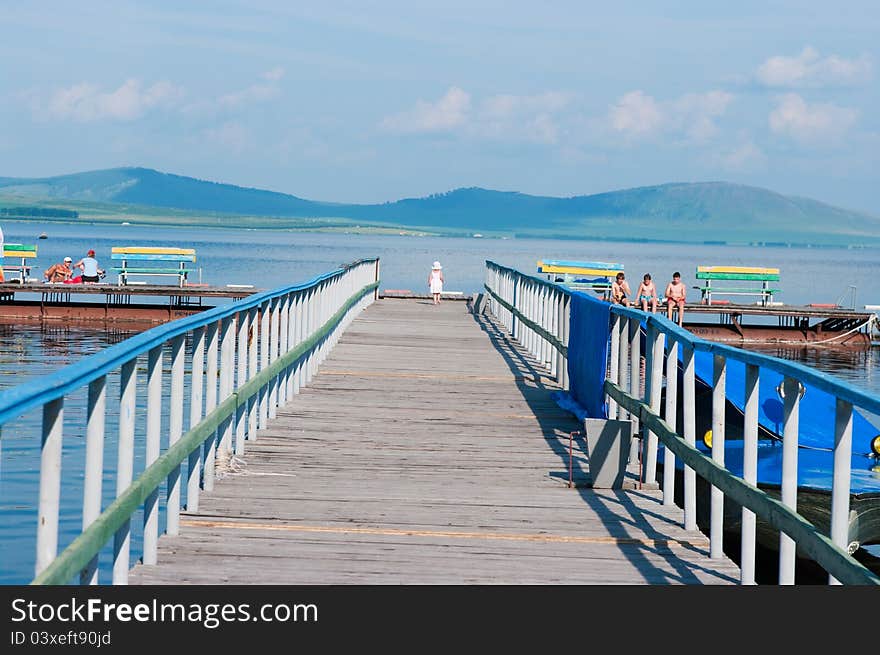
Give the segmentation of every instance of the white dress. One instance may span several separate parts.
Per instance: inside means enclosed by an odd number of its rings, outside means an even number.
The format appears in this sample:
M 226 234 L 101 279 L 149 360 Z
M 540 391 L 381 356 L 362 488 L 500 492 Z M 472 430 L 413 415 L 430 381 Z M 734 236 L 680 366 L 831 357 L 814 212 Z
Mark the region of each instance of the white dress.
M 441 270 L 432 270 L 431 272 L 430 285 L 431 293 L 442 293 L 443 282 L 441 276 Z

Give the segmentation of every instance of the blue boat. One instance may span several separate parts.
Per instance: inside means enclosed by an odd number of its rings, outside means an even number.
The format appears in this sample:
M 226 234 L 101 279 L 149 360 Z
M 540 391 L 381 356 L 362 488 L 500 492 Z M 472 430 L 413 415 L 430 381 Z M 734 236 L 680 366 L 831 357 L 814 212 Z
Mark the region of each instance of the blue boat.
M 829 530 L 836 400 L 831 394 L 809 385 L 802 385 L 799 412 L 798 485 L 797 511 L 827 534 Z M 880 430 L 865 416 L 854 409 L 852 423 L 851 484 L 849 527 L 849 549 L 852 553 L 862 545 L 880 544 Z M 781 387 L 783 375 L 761 367 L 759 375 L 759 429 L 757 483 L 767 493 L 778 498 L 782 477 L 783 400 Z M 739 477 L 743 472 L 743 423 L 745 399 L 745 364 L 728 358 L 726 374 L 725 441 L 725 467 Z M 711 457 L 712 397 L 713 357 L 711 353 L 696 351 L 694 355 L 696 386 L 696 447 Z M 725 524 L 733 530 L 738 529 L 742 508 L 727 502 L 725 506 Z M 770 548 L 778 546 L 778 532 L 758 524 L 758 540 Z M 662 471 L 664 448 L 658 449 L 658 471 Z M 682 425 L 682 408 L 679 402 L 677 424 Z M 683 372 L 679 356 L 679 385 L 683 383 Z M 698 513 L 708 507 L 708 502 L 698 503 Z M 698 521 L 708 520 L 707 516 L 698 516 Z M 676 463 L 680 475 L 681 463 Z M 708 484 L 703 491 L 708 495 Z

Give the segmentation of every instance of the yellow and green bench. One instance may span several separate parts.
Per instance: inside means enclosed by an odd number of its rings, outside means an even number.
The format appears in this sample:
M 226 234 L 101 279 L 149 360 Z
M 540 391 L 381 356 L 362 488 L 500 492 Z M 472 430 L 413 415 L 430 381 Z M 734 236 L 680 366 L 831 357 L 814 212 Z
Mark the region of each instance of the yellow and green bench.
M 186 284 L 187 276 L 194 271 L 186 266 L 196 261 L 196 249 L 168 247 L 152 247 L 126 246 L 111 248 L 111 260 L 121 263 L 113 268 L 118 274 L 118 285 L 128 285 L 130 277 L 139 276 L 167 276 L 177 278 L 178 286 L 183 288 Z
M 698 266 L 696 272 L 696 278 L 703 281 L 703 285 L 695 285 L 694 288 L 700 290 L 703 304 L 711 305 L 713 296 L 720 295 L 753 295 L 760 297 L 760 304 L 767 306 L 772 300 L 774 294 L 780 292 L 780 288 L 771 288 L 770 283 L 780 281 L 780 272 L 779 268 L 731 266 Z M 726 284 L 717 287 L 717 282 L 752 283 L 747 286 L 742 284 L 733 286 Z
M 564 260 L 538 260 L 537 265 L 538 273 L 544 273 L 550 281 L 564 284 L 573 290 L 589 290 L 601 294 L 606 300 L 610 298 L 610 291 L 612 283 L 617 274 L 624 271 L 623 265 L 618 263 L 600 262 L 584 262 Z
M 37 258 L 37 245 L 29 245 L 13 243 L 5 243 L 3 246 L 3 254 L 4 263 L 7 259 L 14 260 L 18 260 L 20 263 L 13 265 L 3 265 L 4 279 L 7 273 L 16 275 L 21 283 L 26 283 L 32 267 L 28 262 L 28 260 Z

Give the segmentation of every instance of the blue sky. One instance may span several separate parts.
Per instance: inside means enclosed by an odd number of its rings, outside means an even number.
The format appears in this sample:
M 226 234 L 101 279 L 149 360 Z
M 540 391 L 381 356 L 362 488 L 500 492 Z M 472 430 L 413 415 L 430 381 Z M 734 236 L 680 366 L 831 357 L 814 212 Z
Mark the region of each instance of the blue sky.
M 571 196 L 667 182 L 721 180 L 754 185 L 880 214 L 876 201 L 880 179 L 880 86 L 880 2 L 832 2 L 468 2 L 240 1 L 192 2 L 0 2 L 0 176 L 35 177 L 121 166 L 143 166 L 198 178 L 281 191 L 317 201 L 379 202 L 472 186 L 554 196 Z

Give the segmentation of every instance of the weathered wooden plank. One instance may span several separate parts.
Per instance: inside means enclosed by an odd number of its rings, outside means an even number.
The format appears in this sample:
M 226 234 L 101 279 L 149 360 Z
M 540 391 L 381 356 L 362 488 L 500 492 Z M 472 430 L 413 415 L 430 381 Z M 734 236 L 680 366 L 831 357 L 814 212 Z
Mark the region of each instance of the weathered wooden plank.
M 540 365 L 518 348 L 492 320 L 469 314 L 464 304 L 390 299 L 376 302 L 351 325 L 308 388 L 302 389 L 228 471 L 222 471 L 213 492 L 201 495 L 199 515 L 183 515 L 180 536 L 160 538 L 158 566 L 136 565 L 129 578 L 132 584 L 479 584 L 732 584 L 738 580 L 738 569 L 729 559 L 708 560 L 708 541 L 702 533 L 683 530 L 679 509 L 663 507 L 657 488 L 638 489 L 637 470 L 628 471 L 626 491 L 589 489 L 589 464 L 582 439 L 573 442 L 575 490 L 568 488 L 568 436 L 582 427 L 574 417 L 559 408 L 550 395 L 559 388 Z

